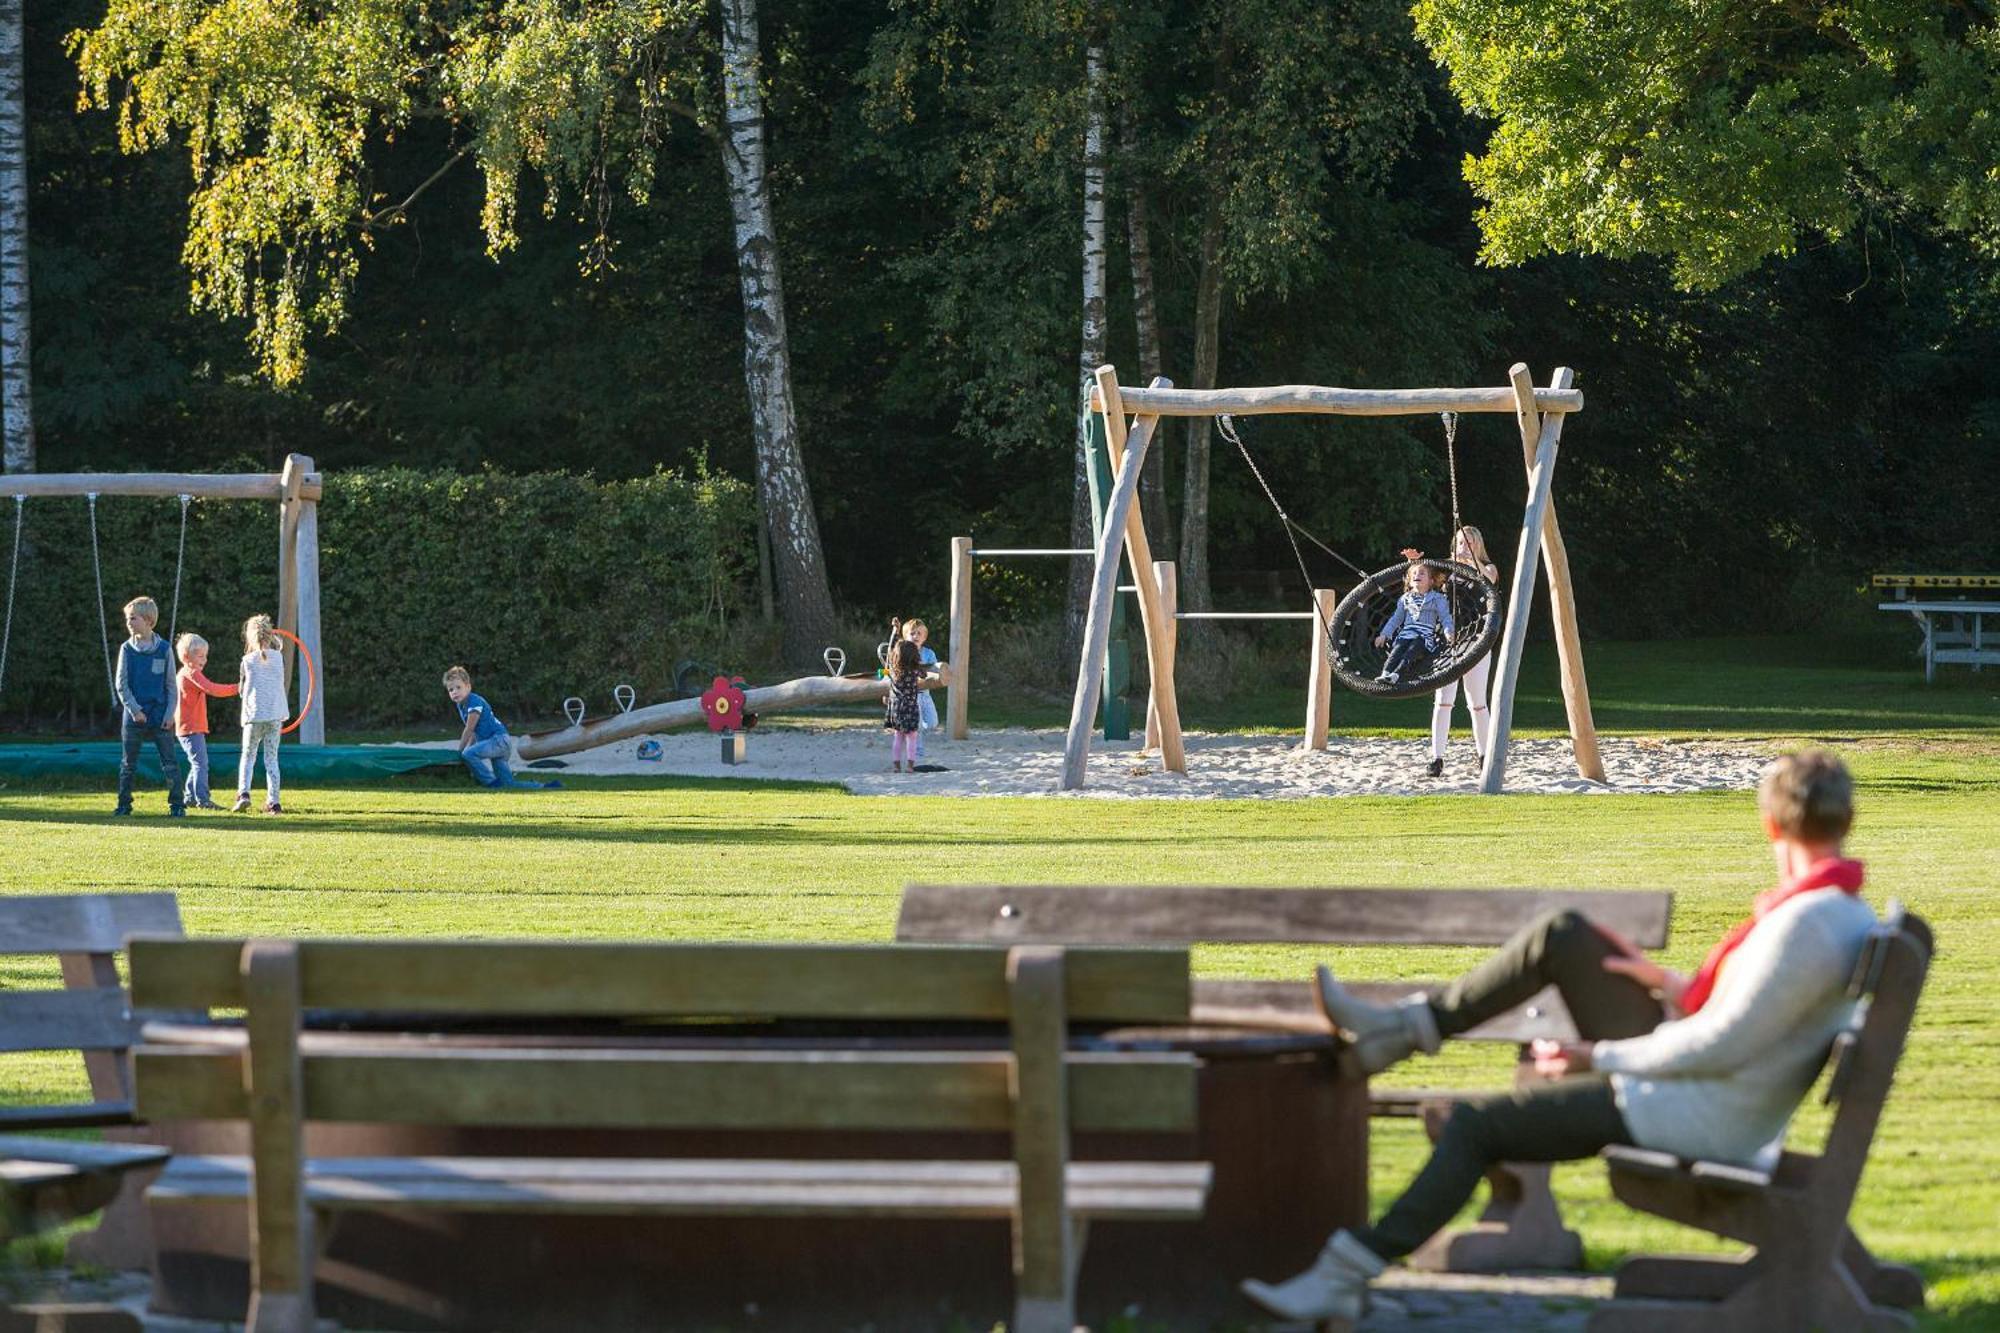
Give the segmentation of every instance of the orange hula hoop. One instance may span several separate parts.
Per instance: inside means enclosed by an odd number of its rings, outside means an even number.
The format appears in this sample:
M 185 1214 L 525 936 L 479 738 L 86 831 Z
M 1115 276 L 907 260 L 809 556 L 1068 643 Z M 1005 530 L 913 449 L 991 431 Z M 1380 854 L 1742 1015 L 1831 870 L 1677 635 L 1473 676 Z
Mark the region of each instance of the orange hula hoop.
M 305 699 L 296 717 L 281 729 L 280 735 L 289 734 L 298 728 L 311 707 L 316 691 L 316 668 L 313 657 L 302 641 L 292 632 L 275 627 L 273 632 L 296 646 L 307 668 L 307 687 Z

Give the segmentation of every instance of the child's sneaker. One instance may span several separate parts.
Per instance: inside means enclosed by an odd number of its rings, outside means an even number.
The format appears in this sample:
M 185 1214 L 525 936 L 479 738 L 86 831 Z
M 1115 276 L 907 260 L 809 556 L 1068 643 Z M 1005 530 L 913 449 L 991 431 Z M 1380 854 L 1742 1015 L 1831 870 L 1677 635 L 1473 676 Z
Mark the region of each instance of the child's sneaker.
M 246 794 L 241 794 L 231 808 L 231 813 L 241 813 L 247 811 L 250 806 L 250 797 Z
M 169 809 L 168 818 L 186 818 L 186 811 L 183 806 Z
M 193 808 L 209 811 L 214 811 L 221 810 L 223 807 L 212 801 L 203 801 L 195 804 Z
M 263 813 L 270 814 L 283 814 L 282 806 L 277 801 L 269 801 L 263 807 Z
M 1429 776 L 1434 778 L 1442 776 L 1443 764 L 1443 758 L 1434 758 L 1429 761 L 1427 772 Z
M 133 813 L 130 806 L 118 806 L 111 812 L 113 817 L 130 817 Z

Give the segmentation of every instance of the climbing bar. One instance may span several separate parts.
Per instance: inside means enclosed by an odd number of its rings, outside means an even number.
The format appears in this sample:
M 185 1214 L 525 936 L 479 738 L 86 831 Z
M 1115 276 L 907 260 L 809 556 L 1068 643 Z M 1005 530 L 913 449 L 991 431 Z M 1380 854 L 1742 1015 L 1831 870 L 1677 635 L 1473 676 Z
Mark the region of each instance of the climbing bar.
M 19 473 L 0 476 L 0 497 L 82 497 L 93 493 L 106 496 L 215 499 L 267 499 L 275 501 L 286 498 L 280 474 L 120 473 Z M 322 476 L 318 471 L 306 472 L 298 498 L 315 501 L 323 498 Z
M 1018 557 L 1068 556 L 1086 556 L 1093 555 L 1094 551 L 1088 548 L 977 548 L 968 553 L 974 557 L 995 558 Z
M 1272 620 L 1313 620 L 1317 613 L 1313 611 L 1283 612 L 1239 612 L 1213 611 L 1205 612 L 1176 612 L 1174 619 L 1180 620 L 1243 621 Z
M 1119 387 L 1124 410 L 1137 415 L 1171 416 L 1244 415 L 1292 413 L 1386 416 L 1438 413 L 1515 413 L 1518 404 L 1513 387 L 1370 390 L 1304 385 L 1285 385 L 1258 388 L 1202 389 Z M 1580 412 L 1584 405 L 1582 392 L 1574 389 L 1536 389 L 1535 406 L 1543 413 L 1558 414 Z M 1093 389 L 1091 403 L 1093 411 L 1102 411 L 1101 399 Z

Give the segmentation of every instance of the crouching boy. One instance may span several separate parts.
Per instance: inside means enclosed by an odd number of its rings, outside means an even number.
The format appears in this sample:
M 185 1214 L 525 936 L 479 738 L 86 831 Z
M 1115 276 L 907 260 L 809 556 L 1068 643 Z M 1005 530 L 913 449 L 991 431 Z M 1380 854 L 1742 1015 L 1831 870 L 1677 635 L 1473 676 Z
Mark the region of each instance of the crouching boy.
M 559 782 L 540 783 L 515 777 L 508 760 L 511 750 L 510 734 L 485 699 L 473 691 L 470 673 L 462 666 L 452 666 L 443 675 L 445 691 L 456 707 L 464 727 L 458 742 L 461 756 L 474 777 L 481 785 L 495 789 L 553 789 L 561 786 Z

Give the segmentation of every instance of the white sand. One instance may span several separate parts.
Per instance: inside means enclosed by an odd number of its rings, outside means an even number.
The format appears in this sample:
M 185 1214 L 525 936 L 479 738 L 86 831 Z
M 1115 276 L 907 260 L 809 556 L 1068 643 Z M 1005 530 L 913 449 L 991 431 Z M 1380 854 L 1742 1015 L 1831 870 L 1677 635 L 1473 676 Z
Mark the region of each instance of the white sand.
M 1059 793 L 1063 735 L 1058 729 L 977 731 L 960 743 L 925 734 L 925 760 L 949 771 L 927 774 L 891 773 L 888 733 L 872 725 L 758 727 L 747 735 L 747 763 L 723 765 L 718 738 L 704 731 L 661 735 L 662 760 L 640 761 L 636 739 L 562 757 L 562 772 L 539 771 L 544 775 L 678 775 L 835 783 L 859 794 L 1206 799 L 1476 793 L 1479 776 L 1468 736 L 1455 734 L 1441 779 L 1427 776 L 1427 741 L 1336 738 L 1325 752 L 1303 753 L 1296 737 L 1189 734 L 1187 776 L 1169 774 L 1134 742 L 1093 741 L 1087 781 L 1080 793 Z M 1597 784 L 1578 777 L 1567 740 L 1516 740 L 1510 748 L 1506 791 L 1547 793 L 1663 793 L 1752 788 L 1770 754 L 1745 745 L 1614 738 L 1599 742 L 1609 781 Z

